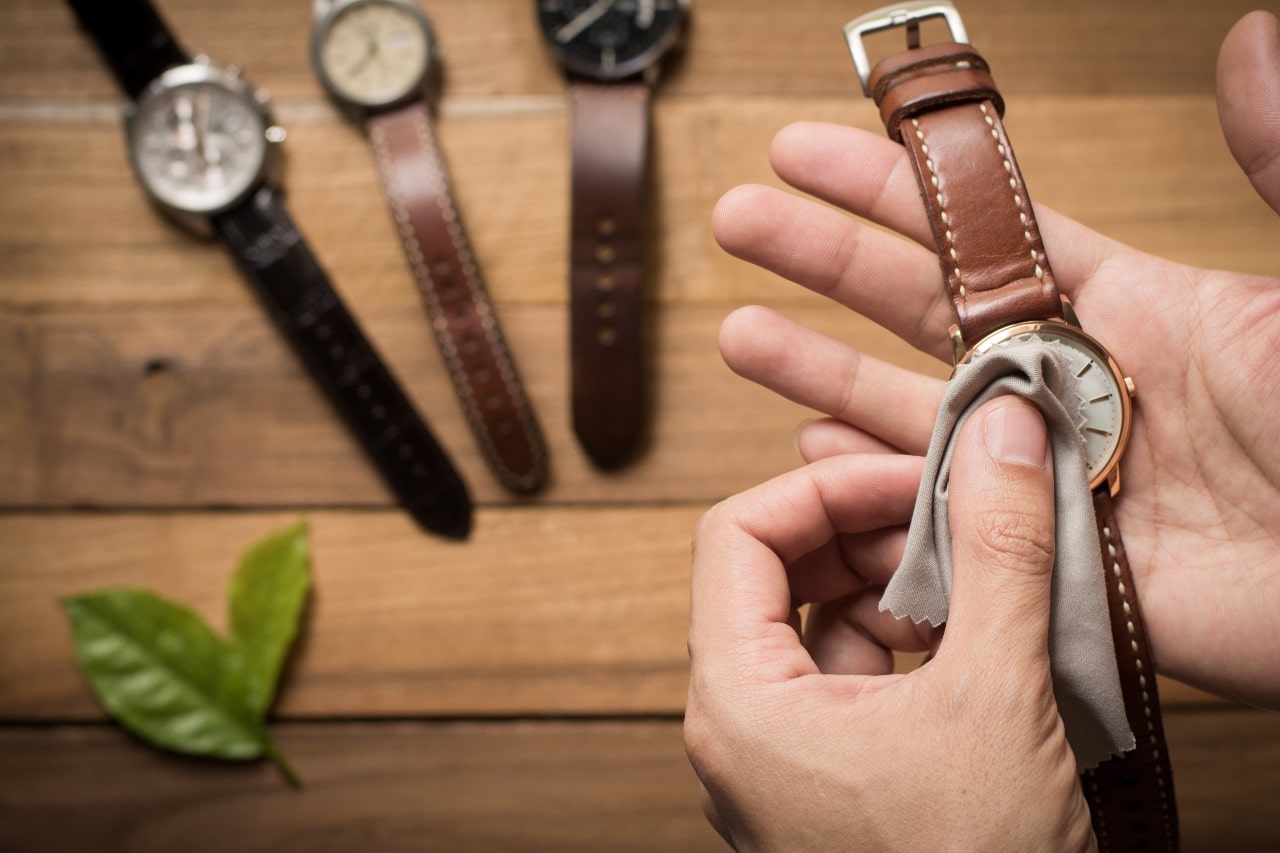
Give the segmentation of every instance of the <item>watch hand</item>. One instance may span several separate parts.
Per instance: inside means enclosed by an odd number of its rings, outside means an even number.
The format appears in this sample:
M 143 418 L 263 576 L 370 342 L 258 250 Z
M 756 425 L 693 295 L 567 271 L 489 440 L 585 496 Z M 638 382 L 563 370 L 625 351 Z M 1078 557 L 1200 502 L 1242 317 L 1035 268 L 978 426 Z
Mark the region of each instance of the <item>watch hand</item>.
M 577 17 L 559 29 L 555 35 L 557 42 L 564 44 L 572 40 L 597 21 L 614 5 L 615 0 L 598 0 L 593 5 L 589 7 Z
M 654 21 L 656 9 L 656 5 L 655 0 L 640 0 L 637 7 L 636 24 L 640 29 L 649 29 L 652 25 Z

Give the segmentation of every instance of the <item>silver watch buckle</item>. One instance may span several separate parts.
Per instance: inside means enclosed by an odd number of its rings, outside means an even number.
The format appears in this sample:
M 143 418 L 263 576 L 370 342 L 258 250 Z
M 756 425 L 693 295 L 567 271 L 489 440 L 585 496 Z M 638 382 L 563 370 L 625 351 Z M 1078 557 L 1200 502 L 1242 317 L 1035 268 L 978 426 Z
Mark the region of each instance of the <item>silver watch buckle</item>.
M 958 12 L 952 3 L 945 0 L 924 0 L 924 2 L 908 2 L 885 7 L 863 15 L 851 21 L 844 26 L 845 37 L 857 71 L 864 95 L 870 96 L 869 79 L 871 67 L 864 43 L 864 37 L 871 34 L 900 27 L 908 27 L 910 47 L 918 46 L 918 29 L 921 21 L 934 18 L 944 18 L 952 38 L 956 43 L 968 43 L 968 36 Z

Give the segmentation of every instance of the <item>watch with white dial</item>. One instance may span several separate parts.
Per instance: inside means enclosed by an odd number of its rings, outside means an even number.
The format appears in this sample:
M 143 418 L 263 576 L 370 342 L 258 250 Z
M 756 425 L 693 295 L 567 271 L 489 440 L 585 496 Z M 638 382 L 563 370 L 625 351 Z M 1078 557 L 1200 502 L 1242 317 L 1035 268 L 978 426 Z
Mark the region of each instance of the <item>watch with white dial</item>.
M 581 446 L 598 468 L 617 468 L 631 459 L 640 444 L 647 418 L 644 333 L 645 239 L 651 94 L 663 56 L 676 47 L 685 31 L 689 0 L 534 0 L 537 20 L 552 57 L 562 65 L 568 78 L 571 112 L 570 351 L 573 425 Z
M 458 538 L 466 538 L 471 526 L 472 503 L 465 485 L 446 454 L 343 303 L 286 212 L 275 179 L 279 145 L 285 134 L 272 122 L 265 94 L 248 86 L 235 69 L 221 68 L 185 54 L 148 0 L 68 0 L 82 27 L 90 34 L 131 102 L 126 108 L 126 130 L 133 169 L 150 198 L 162 211 L 196 233 L 216 235 L 227 247 L 243 275 L 401 503 L 423 528 Z
M 1136 748 L 1081 774 L 1082 790 L 1089 807 L 1100 850 L 1178 849 L 1178 825 L 1171 770 L 1164 739 L 1155 672 L 1134 584 L 1115 517 L 1113 499 L 1119 489 L 1119 465 L 1132 424 L 1134 387 L 1102 344 L 1082 331 L 1070 303 L 1059 293 L 1023 179 L 1001 119 L 1005 106 L 984 58 L 970 46 L 960 16 L 950 2 L 910 2 L 874 11 L 847 24 L 844 31 L 865 93 L 875 101 L 890 138 L 903 144 L 918 182 L 955 317 L 950 340 L 958 364 L 1004 343 L 1033 335 L 1051 343 L 1065 357 L 1083 398 L 1081 435 L 1090 475 L 1112 635 L 1126 715 Z M 906 27 L 908 49 L 871 65 L 862 39 L 870 33 Z M 944 18 L 953 40 L 924 46 L 920 44 L 920 22 L 930 18 Z
M 331 96 L 352 119 L 362 123 L 370 139 L 387 202 L 456 393 L 482 453 L 495 477 L 512 492 L 527 494 L 542 488 L 548 472 L 548 455 L 532 405 L 526 393 L 465 230 L 436 134 L 428 94 L 436 68 L 437 52 L 431 27 L 423 11 L 410 0 L 315 0 L 311 58 L 319 78 Z

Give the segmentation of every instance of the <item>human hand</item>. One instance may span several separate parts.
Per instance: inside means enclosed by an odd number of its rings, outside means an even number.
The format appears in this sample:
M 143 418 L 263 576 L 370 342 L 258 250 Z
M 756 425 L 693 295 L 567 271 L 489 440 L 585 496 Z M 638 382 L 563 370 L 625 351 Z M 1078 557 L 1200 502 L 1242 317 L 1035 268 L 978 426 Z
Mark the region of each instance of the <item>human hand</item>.
M 1038 205 L 1036 216 L 1061 290 L 1070 297 L 1086 329 L 1110 348 L 1140 393 L 1117 509 L 1158 670 L 1198 687 L 1258 705 L 1280 709 L 1280 280 L 1194 268 L 1160 259 L 1124 246 Z M 722 198 L 713 219 L 715 234 L 726 250 L 830 297 L 877 322 L 925 352 L 950 362 L 948 327 L 953 321 L 916 184 L 902 147 L 885 138 L 846 127 L 802 123 L 785 129 L 776 137 L 771 158 L 777 174 L 794 187 L 899 232 L 911 242 L 902 241 L 813 202 L 763 187 L 739 187 Z M 831 417 L 806 427 L 797 439 L 808 461 L 852 451 L 925 453 L 943 388 L 942 382 L 885 364 L 757 307 L 732 314 L 721 330 L 721 350 L 734 371 Z M 1225 138 L 1262 197 L 1280 212 L 1280 26 L 1268 13 L 1253 13 L 1237 24 L 1224 43 L 1219 62 L 1219 107 Z
M 685 724 L 685 746 L 704 787 L 703 808 L 712 824 L 735 848 L 747 850 L 964 849 L 1089 850 L 1095 845 L 1089 817 L 1052 691 L 1047 642 L 1054 543 L 1052 475 L 1043 419 L 1029 403 L 1009 396 L 988 402 L 965 423 L 957 442 L 951 477 L 954 583 L 946 634 L 878 611 L 877 604 L 901 550 L 901 525 L 910 515 L 921 473 L 921 459 L 905 455 L 843 455 L 822 460 L 720 503 L 704 516 L 695 535 L 689 641 L 691 677 Z M 893 674 L 892 650 L 917 651 L 936 649 L 930 662 L 907 674 Z M 810 602 L 803 630 L 796 607 Z

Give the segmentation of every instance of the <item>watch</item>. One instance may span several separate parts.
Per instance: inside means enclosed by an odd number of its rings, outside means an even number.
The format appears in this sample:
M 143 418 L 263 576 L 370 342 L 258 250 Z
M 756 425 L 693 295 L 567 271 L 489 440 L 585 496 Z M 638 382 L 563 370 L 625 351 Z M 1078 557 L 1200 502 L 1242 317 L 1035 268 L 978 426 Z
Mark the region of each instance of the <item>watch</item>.
M 250 87 L 235 68 L 219 68 L 202 57 L 192 58 L 180 47 L 148 0 L 68 0 L 81 25 L 89 32 L 131 102 L 124 111 L 130 160 L 138 180 L 161 211 L 195 234 L 216 235 L 227 247 L 241 273 L 401 503 L 422 527 L 451 537 L 466 538 L 471 527 L 472 505 L 468 490 L 446 454 L 343 303 L 286 211 L 275 179 L 284 132 L 272 122 L 265 94 Z
M 495 477 L 516 493 L 533 493 L 546 482 L 548 455 L 534 411 L 523 386 L 463 226 L 434 128 L 426 93 L 435 75 L 438 51 L 427 17 L 412 0 L 315 0 L 311 55 L 316 72 L 329 94 L 353 120 L 363 123 L 371 143 L 387 201 L 453 384 L 469 424 Z
M 643 435 L 647 417 L 644 344 L 645 226 L 651 90 L 656 81 L 659 60 L 679 43 L 687 16 L 689 0 L 536 0 L 537 20 L 551 53 L 567 72 L 571 112 L 570 352 L 573 426 L 579 442 L 596 466 L 606 469 L 620 467 L 634 455 Z
M 1083 399 L 1081 436 L 1089 469 L 1113 639 L 1127 719 L 1136 741 L 1134 749 L 1081 774 L 1082 789 L 1090 808 L 1095 835 L 1102 850 L 1178 848 L 1178 830 L 1172 778 L 1163 733 L 1155 674 L 1137 597 L 1112 505 L 1119 488 L 1119 464 L 1131 428 L 1134 387 L 1102 344 L 1082 330 L 1070 303 L 1058 292 L 1023 179 L 1001 121 L 1004 105 L 984 59 L 971 47 L 957 11 L 948 2 L 914 2 L 882 9 L 849 22 L 844 31 L 865 93 L 874 99 L 890 137 L 904 144 L 918 181 L 955 317 L 950 340 L 958 364 L 1009 341 L 1034 335 L 1055 345 L 1078 380 Z M 908 50 L 871 65 L 862 39 L 869 34 L 899 27 L 907 29 Z M 920 47 L 920 21 L 943 17 L 953 40 Z

